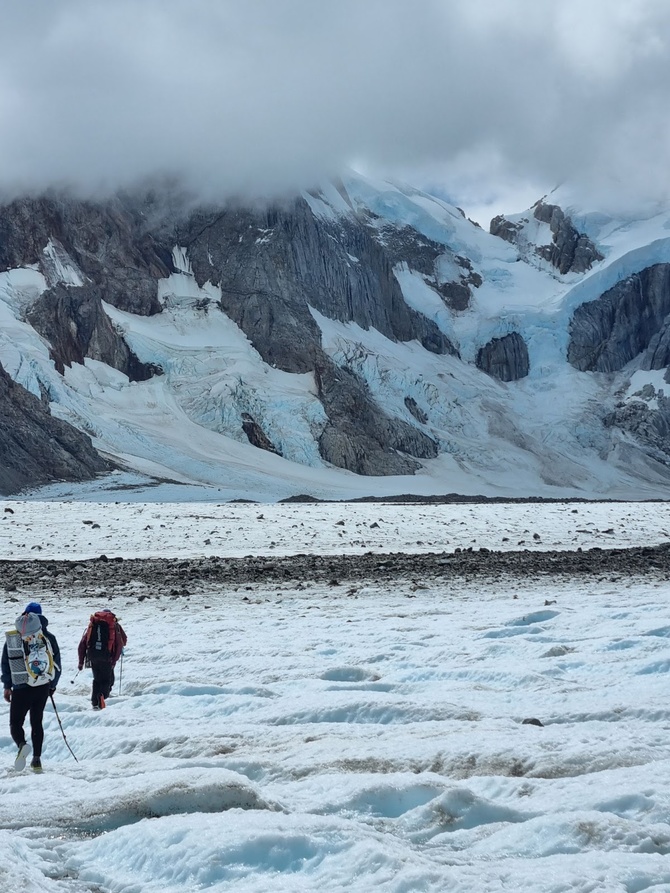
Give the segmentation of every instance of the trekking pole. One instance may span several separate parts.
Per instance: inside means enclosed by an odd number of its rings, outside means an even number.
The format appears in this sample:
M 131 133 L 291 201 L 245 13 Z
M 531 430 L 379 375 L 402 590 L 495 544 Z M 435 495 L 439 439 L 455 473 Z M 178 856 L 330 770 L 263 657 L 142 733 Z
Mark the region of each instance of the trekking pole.
M 76 762 L 79 762 L 76 756 L 72 750 L 67 740 L 54 700 L 53 693 L 50 692 L 49 696 L 63 737 L 66 745 Z
M 122 650 L 120 657 L 120 661 L 119 684 L 119 693 L 118 691 L 119 697 L 121 694 L 122 684 L 122 680 L 123 658 L 123 652 Z
M 75 674 L 73 678 L 70 680 L 70 684 L 74 684 L 75 681 L 81 671 L 82 670 L 78 670 Z

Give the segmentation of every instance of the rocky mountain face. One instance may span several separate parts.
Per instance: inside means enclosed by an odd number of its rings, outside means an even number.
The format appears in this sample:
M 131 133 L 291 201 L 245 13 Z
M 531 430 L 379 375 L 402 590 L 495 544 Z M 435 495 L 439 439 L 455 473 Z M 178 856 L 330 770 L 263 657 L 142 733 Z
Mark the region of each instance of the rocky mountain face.
M 0 207 L 0 302 L 11 324 L 0 345 L 0 399 L 0 493 L 55 480 L 82 480 L 109 470 L 80 429 L 92 429 L 105 451 L 129 457 L 124 431 L 151 447 L 141 411 L 133 416 L 132 401 L 141 393 L 149 413 L 163 399 L 176 427 L 181 411 L 193 422 L 265 454 L 332 467 L 368 477 L 413 475 L 441 456 L 451 456 L 459 468 L 500 466 L 500 450 L 522 451 L 540 465 L 539 478 L 553 486 L 566 449 L 580 460 L 566 463 L 565 484 L 577 464 L 605 463 L 635 442 L 640 458 L 637 474 L 660 477 L 670 448 L 668 402 L 655 386 L 633 399 L 623 378 L 601 382 L 602 396 L 593 401 L 593 376 L 665 369 L 670 363 L 670 261 L 639 264 L 640 270 L 602 282 L 592 275 L 606 263 L 606 251 L 557 204 L 538 202 L 528 214 L 492 220 L 490 235 L 479 230 L 458 211 L 413 191 L 348 181 L 268 207 L 214 206 L 167 198 L 156 190 L 92 202 L 56 194 L 14 200 Z M 583 401 L 566 423 L 575 429 L 569 446 L 545 455 L 546 436 L 533 428 L 550 403 L 542 395 L 549 378 L 557 389 L 569 366 L 584 376 Z M 300 383 L 302 397 L 288 400 L 238 373 L 230 380 L 231 348 L 213 341 L 224 322 L 245 337 L 251 359 L 274 381 Z M 124 419 L 97 424 L 93 407 L 98 390 Z M 573 307 L 564 320 L 543 307 Z M 581 283 L 584 299 L 572 301 L 570 289 Z M 97 378 L 85 381 L 76 370 L 90 367 Z M 59 419 L 49 413 L 49 401 L 60 403 Z M 498 452 L 484 456 L 487 436 Z M 455 489 L 446 478 L 437 490 Z
M 612 372 L 621 370 L 634 358 L 641 355 L 644 369 L 664 369 L 670 362 L 670 334 L 668 316 L 670 312 L 670 264 L 655 264 L 619 282 L 596 300 L 585 303 L 576 308 L 569 329 L 568 361 L 582 371 Z
M 176 271 L 172 261 L 172 245 L 185 245 L 197 283 L 214 282 L 222 293 L 218 308 L 239 326 L 266 363 L 290 373 L 313 373 L 327 420 L 317 442 L 325 462 L 365 475 L 412 473 L 420 467 L 418 459 L 437 456 L 437 443 L 417 426 L 387 415 L 372 399 L 364 381 L 337 368 L 321 348 L 319 332 L 309 306 L 340 320 L 375 329 L 394 341 L 419 341 L 429 352 L 456 354 L 456 349 L 434 323 L 408 306 L 393 273 L 393 260 L 398 248 L 387 250 L 363 223 L 324 221 L 312 214 L 304 198 L 286 206 L 261 209 L 198 207 L 166 218 L 153 194 L 118 198 L 107 203 L 79 202 L 62 196 L 14 201 L 0 209 L 0 271 L 37 266 L 49 286 L 24 312 L 24 318 L 48 343 L 50 356 L 58 372 L 91 358 L 125 373 L 131 381 L 142 381 L 161 373 L 160 366 L 140 361 L 106 315 L 103 302 L 130 313 L 149 317 L 162 311 L 157 295 L 157 282 Z M 242 428 L 256 447 L 274 449 L 257 422 L 247 414 Z M 428 250 L 435 258 L 440 251 L 436 245 Z M 61 274 L 64 262 L 68 266 L 64 282 Z M 426 246 L 414 246 L 422 256 Z M 460 281 L 453 286 L 467 293 Z
M 572 272 L 583 273 L 587 271 L 597 262 L 604 259 L 595 245 L 587 235 L 579 232 L 568 215 L 557 205 L 546 203 L 541 200 L 534 205 L 532 216 L 533 220 L 548 225 L 551 237 L 549 243 L 532 245 L 537 256 L 547 261 L 563 275 Z M 490 222 L 490 233 L 522 248 L 527 246 L 528 215 L 512 220 L 502 215 L 496 217 Z
M 61 480 L 75 481 L 88 480 L 111 469 L 111 465 L 100 457 L 92 447 L 90 438 L 50 414 L 47 402 L 39 399 L 11 379 L 0 364 L 0 493 L 5 495 L 16 492 L 25 487 Z
M 62 195 L 51 195 L 13 201 L 0 207 L 0 271 L 31 265 L 39 266 L 49 284 L 60 284 L 59 267 L 63 251 L 75 266 L 66 285 L 81 285 L 83 280 L 89 283 L 100 299 L 137 314 L 160 313 L 155 280 L 172 272 L 171 250 L 153 236 L 142 207 L 144 201 L 122 196 L 104 202 L 78 201 Z
M 321 348 L 320 333 L 309 308 L 313 307 L 328 317 L 375 329 L 393 341 L 419 341 L 426 350 L 437 354 L 456 353 L 456 349 L 433 322 L 409 307 L 393 274 L 393 253 L 386 250 L 363 223 L 346 220 L 334 222 L 317 218 L 302 199 L 285 208 L 273 208 L 255 212 L 247 209 L 197 210 L 175 229 L 174 243 L 186 246 L 197 284 L 216 283 L 221 289 L 220 309 L 240 327 L 265 362 L 289 373 L 314 373 L 320 400 L 329 419 L 318 441 L 321 458 L 334 465 L 364 475 L 412 473 L 421 466 L 414 460 L 437 456 L 437 444 L 420 429 L 397 418 L 390 418 L 372 399 L 364 382 L 351 373 L 337 368 Z
M 635 441 L 644 446 L 646 452 L 658 462 L 670 470 L 670 399 L 652 389 L 640 394 L 640 399 L 627 404 L 620 404 L 603 419 L 605 426 L 625 432 Z M 653 409 L 649 404 L 651 400 L 654 404 Z
M 622 371 L 632 362 L 647 370 L 665 370 L 664 383 L 670 384 L 670 264 L 655 264 L 619 282 L 596 300 L 585 303 L 576 308 L 569 327 L 568 361 L 582 371 L 610 373 Z M 633 395 L 634 401 L 619 403 L 603 420 L 606 426 L 626 432 L 660 462 L 670 467 L 670 385 L 666 390 L 648 384 Z
M 65 367 L 76 363 L 83 364 L 86 357 L 96 359 L 125 373 L 131 381 L 142 381 L 162 372 L 159 367 L 140 362 L 119 334 L 114 329 L 103 309 L 100 290 L 94 286 L 86 285 L 75 287 L 58 284 L 45 291 L 26 313 L 26 319 L 50 345 L 50 354 L 58 371 L 62 373 Z
M 393 272 L 394 253 L 373 237 L 373 233 L 359 221 L 325 221 L 315 216 L 304 200 L 298 200 L 288 207 L 255 212 L 247 210 L 198 210 L 176 229 L 174 242 L 186 246 L 197 283 L 213 282 L 221 287 L 221 308 L 241 327 L 265 361 L 290 372 L 312 371 L 320 363 L 318 330 L 309 311 L 310 306 L 332 318 L 355 323 L 365 329 L 372 327 L 396 342 L 416 340 L 433 353 L 456 353 L 456 349 L 434 323 L 408 306 Z

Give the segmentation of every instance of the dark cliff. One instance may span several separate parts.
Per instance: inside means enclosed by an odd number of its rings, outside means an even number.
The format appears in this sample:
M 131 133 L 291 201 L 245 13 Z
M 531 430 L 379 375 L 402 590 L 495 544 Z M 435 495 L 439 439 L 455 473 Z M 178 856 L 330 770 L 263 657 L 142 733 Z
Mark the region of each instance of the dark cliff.
M 596 300 L 582 304 L 575 310 L 569 326 L 568 362 L 582 371 L 612 372 L 620 370 L 635 357 L 650 348 L 646 368 L 663 369 L 670 361 L 670 342 L 666 318 L 670 312 L 670 264 L 659 264 L 650 267 L 618 283 Z
M 552 235 L 552 244 L 548 246 L 541 246 L 538 250 L 541 256 L 548 260 L 562 275 L 571 272 L 583 273 L 590 269 L 595 262 L 604 259 L 589 237 L 577 230 L 570 217 L 566 215 L 559 206 L 545 203 L 540 201 L 535 206 L 533 215 L 536 219 L 549 225 Z
M 19 492 L 23 488 L 56 481 L 78 481 L 89 480 L 102 473 L 111 470 L 112 466 L 100 457 L 93 448 L 89 437 L 51 415 L 47 404 L 13 381 L 0 365 L 0 493 L 7 495 Z
M 570 217 L 559 206 L 538 201 L 533 209 L 533 217 L 539 222 L 548 224 L 551 234 L 551 243 L 547 245 L 532 245 L 532 251 L 547 261 L 563 275 L 573 272 L 584 273 L 596 263 L 604 258 L 596 246 L 587 235 L 578 231 Z M 525 217 L 518 221 L 508 220 L 503 214 L 491 219 L 490 233 L 521 248 L 526 248 L 523 242 L 524 227 L 528 224 L 529 218 Z
M 529 358 L 527 346 L 522 336 L 517 332 L 513 332 L 500 338 L 494 338 L 478 351 L 476 362 L 477 367 L 488 374 L 506 382 L 519 380 L 529 374 Z

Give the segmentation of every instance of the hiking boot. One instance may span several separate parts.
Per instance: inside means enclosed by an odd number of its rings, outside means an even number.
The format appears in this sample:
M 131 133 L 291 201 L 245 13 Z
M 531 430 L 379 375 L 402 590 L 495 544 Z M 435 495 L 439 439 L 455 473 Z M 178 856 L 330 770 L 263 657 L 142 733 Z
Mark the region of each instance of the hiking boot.
M 19 748 L 14 764 L 15 771 L 23 771 L 26 765 L 27 758 L 30 754 L 32 750 L 31 745 L 24 742 Z
M 38 773 L 42 773 L 43 771 L 40 757 L 33 757 L 30 766 L 33 772 Z
M 100 694 L 99 703 L 99 709 L 105 709 L 106 705 L 104 696 Z

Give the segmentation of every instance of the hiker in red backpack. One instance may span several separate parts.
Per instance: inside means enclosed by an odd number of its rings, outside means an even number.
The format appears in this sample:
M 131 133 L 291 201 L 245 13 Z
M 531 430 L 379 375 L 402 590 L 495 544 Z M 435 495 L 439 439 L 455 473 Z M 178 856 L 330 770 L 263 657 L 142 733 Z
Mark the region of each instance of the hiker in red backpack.
M 93 681 L 91 698 L 93 709 L 104 709 L 115 680 L 114 668 L 127 642 L 127 636 L 113 612 L 107 608 L 91 615 L 89 623 L 80 641 L 78 648 L 78 670 L 82 670 L 85 664 L 93 670 Z

